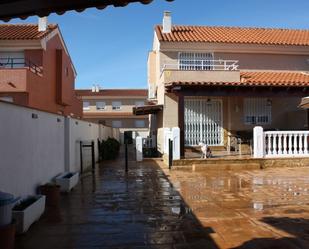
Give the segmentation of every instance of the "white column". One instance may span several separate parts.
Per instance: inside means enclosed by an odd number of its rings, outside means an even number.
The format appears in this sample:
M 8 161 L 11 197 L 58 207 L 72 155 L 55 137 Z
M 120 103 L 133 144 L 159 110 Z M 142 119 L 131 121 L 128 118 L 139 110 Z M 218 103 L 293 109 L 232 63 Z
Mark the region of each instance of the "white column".
M 259 126 L 257 127 L 255 127 L 253 131 L 254 145 L 254 158 L 263 158 L 264 156 L 264 135 L 263 128 Z
M 164 154 L 167 154 L 168 156 L 169 152 L 169 139 L 172 139 L 172 136 L 170 128 L 164 128 Z
M 282 134 L 278 134 L 278 154 L 281 155 L 282 155 L 282 150 L 283 152 L 282 147 Z
M 274 134 L 273 137 L 273 150 L 272 153 L 273 151 L 273 155 L 277 155 L 277 134 Z
M 304 136 L 304 154 L 306 154 L 307 156 L 308 152 L 308 136 L 306 133 Z
M 286 155 L 287 155 L 288 151 L 287 153 L 287 134 L 284 134 L 283 143 L 283 154 Z
M 292 134 L 288 134 L 289 141 L 288 142 L 288 154 L 291 155 L 293 154 L 292 147 L 292 141 L 293 135 Z
M 173 129 L 172 127 L 172 132 L 173 148 L 173 160 L 179 160 L 180 158 L 180 128 L 178 127 L 174 127 Z
M 273 155 L 273 134 L 269 134 L 268 139 L 268 153 L 269 155 Z
M 303 145 L 303 136 L 304 138 L 303 134 L 299 134 L 299 154 L 304 154 Z
M 136 136 L 136 161 L 139 162 L 143 161 L 143 141 L 142 137 L 138 136 L 137 138 Z

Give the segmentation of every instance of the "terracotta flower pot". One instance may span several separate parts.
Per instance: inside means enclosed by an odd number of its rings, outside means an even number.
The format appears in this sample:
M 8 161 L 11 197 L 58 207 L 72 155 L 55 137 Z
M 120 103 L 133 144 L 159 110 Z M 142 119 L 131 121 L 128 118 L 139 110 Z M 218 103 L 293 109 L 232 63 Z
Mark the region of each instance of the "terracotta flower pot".
M 41 194 L 46 196 L 46 206 L 52 207 L 56 207 L 59 206 L 60 198 L 60 186 L 56 185 L 42 185 L 44 186 L 40 186 L 40 192 Z
M 12 224 L 0 227 L 0 248 L 3 249 L 14 249 L 15 239 L 16 228 L 15 227 L 15 223 L 12 223 Z

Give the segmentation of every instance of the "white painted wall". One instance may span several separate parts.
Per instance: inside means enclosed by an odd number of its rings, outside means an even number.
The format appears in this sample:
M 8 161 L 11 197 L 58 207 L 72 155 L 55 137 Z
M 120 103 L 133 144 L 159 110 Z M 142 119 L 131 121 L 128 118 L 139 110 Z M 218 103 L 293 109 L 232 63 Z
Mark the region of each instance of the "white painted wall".
M 9 192 L 15 195 L 25 195 L 35 193 L 36 187 L 49 181 L 51 178 L 64 171 L 64 117 L 21 107 L 0 102 L 0 190 L 1 191 Z M 32 113 L 39 115 L 37 119 L 32 119 Z M 60 122 L 56 122 L 58 118 Z
M 97 124 L 87 122 L 31 109 L 0 101 L 0 191 L 8 192 L 18 196 L 28 195 L 35 193 L 38 186 L 48 182 L 58 174 L 68 170 L 73 171 L 80 171 L 80 158 L 79 141 L 95 141 L 95 150 L 96 160 L 98 157 L 97 138 L 104 139 L 106 135 L 105 131 L 112 135 L 117 135 L 117 130 L 110 128 L 101 127 Z M 84 170 L 91 165 L 91 151 L 84 148 Z M 32 114 L 38 115 L 33 119 Z
M 95 150 L 95 157 L 97 162 L 98 158 L 98 153 L 97 140 L 99 137 L 99 124 L 90 123 L 85 121 L 68 118 L 64 121 L 66 122 L 66 143 L 70 145 L 66 147 L 66 163 L 65 167 L 66 171 L 80 171 L 80 164 L 81 166 L 80 157 L 80 141 L 90 144 L 93 140 L 95 144 L 94 148 Z M 83 148 L 83 166 L 85 170 L 91 166 L 91 148 Z

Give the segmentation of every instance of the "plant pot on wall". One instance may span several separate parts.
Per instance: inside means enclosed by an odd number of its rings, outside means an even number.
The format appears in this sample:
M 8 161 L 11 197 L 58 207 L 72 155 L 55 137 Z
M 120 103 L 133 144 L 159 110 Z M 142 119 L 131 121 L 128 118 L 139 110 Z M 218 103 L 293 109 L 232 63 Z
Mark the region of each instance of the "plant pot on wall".
M 77 172 L 75 173 L 67 172 L 62 174 L 61 174 L 55 178 L 56 183 L 60 186 L 60 190 L 63 192 L 70 192 L 77 184 L 79 180 L 79 173 Z
M 40 195 L 36 196 L 30 196 L 20 201 L 13 209 L 13 217 L 16 223 L 16 232 L 19 233 L 25 233 L 33 223 L 39 219 L 44 212 L 45 208 L 45 204 L 46 198 L 44 195 Z
M 0 226 L 0 248 L 3 249 L 14 249 L 15 239 L 15 234 L 16 228 L 14 223 L 11 224 L 3 226 Z
M 40 187 L 40 192 L 41 194 L 46 196 L 46 206 L 51 207 L 58 207 L 60 202 L 60 186 L 55 184 L 49 183 L 41 186 Z

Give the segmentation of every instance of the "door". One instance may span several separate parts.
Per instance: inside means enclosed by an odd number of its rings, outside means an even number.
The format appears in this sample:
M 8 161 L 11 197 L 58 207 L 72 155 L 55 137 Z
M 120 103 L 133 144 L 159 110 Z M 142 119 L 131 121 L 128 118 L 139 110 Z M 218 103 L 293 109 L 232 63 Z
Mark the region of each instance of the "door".
M 185 122 L 185 146 L 197 146 L 201 142 L 213 146 L 218 146 L 223 145 L 223 130 L 222 125 L 223 121 L 222 114 L 222 101 L 217 99 L 212 100 L 203 98 L 189 98 L 185 100 L 185 112 L 184 116 Z

